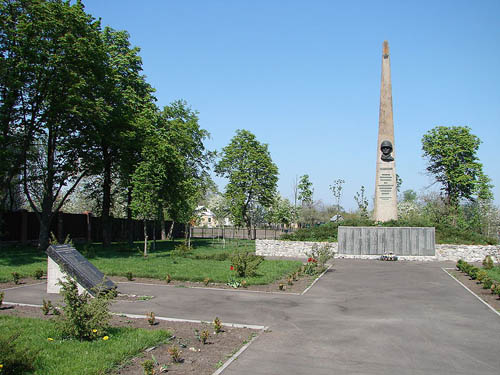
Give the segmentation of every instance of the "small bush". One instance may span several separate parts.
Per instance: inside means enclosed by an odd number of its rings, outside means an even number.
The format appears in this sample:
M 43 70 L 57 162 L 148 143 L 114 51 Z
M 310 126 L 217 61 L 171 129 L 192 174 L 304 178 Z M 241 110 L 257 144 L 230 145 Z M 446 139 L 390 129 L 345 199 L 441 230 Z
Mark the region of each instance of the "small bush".
M 47 300 L 43 299 L 42 304 L 41 310 L 44 315 L 48 315 L 53 308 L 53 306 L 50 300 L 46 301 Z
M 39 280 L 43 277 L 44 273 L 44 271 L 40 269 L 36 270 L 35 270 L 33 275 L 35 279 Z
M 155 373 L 154 366 L 155 368 L 155 362 L 152 360 L 146 360 L 140 364 L 143 367 L 144 375 L 154 375 Z
M 210 282 L 210 278 L 206 277 L 208 278 L 205 278 L 203 282 L 205 286 L 208 286 Z
M 131 272 L 127 272 L 126 275 L 126 277 L 128 281 L 132 281 L 133 279 L 133 273 Z
M 476 280 L 477 279 L 477 275 L 480 270 L 478 267 L 473 266 L 469 268 L 468 273 L 468 274 L 472 280 Z
M 327 244 L 324 244 L 320 246 L 317 245 L 319 244 L 314 244 L 312 247 L 311 253 L 307 254 L 307 256 L 316 260 L 317 262 L 318 267 L 323 268 L 328 260 L 332 259 L 333 258 L 335 253 L 331 250 L 331 245 Z
M 494 266 L 493 258 L 489 255 L 487 255 L 484 259 L 482 263 L 484 269 L 489 270 L 493 268 Z
M 151 312 L 146 315 L 148 323 L 148 324 L 152 326 L 156 324 L 156 320 L 154 312 Z
M 167 274 L 167 275 L 165 279 L 166 283 L 168 284 L 170 283 L 172 279 L 170 274 Z
M 488 278 L 483 279 L 483 289 L 490 289 L 493 283 L 493 280 L 491 278 L 487 277 Z
M 262 256 L 258 256 L 249 252 L 235 252 L 230 256 L 231 264 L 239 277 L 255 276 L 257 272 L 258 266 L 262 263 L 264 259 Z
M 61 295 L 63 296 L 64 304 L 62 308 L 63 312 L 57 323 L 57 328 L 63 337 L 75 338 L 81 340 L 93 340 L 108 332 L 110 327 L 109 322 L 111 318 L 109 311 L 110 304 L 115 295 L 112 291 L 106 293 L 97 291 L 95 298 L 91 298 L 89 294 L 85 292 L 79 295 L 77 285 L 75 281 L 70 279 L 68 282 L 58 282 L 61 286 Z
M 168 352 L 170 355 L 174 363 L 178 363 L 182 362 L 181 355 L 182 352 L 181 351 L 176 345 L 173 345 L 168 348 Z
M 0 307 L 2 306 L 4 298 L 4 292 L 0 292 Z
M 19 284 L 20 278 L 20 274 L 17 272 L 13 272 L 11 273 L 13 281 L 16 285 Z
M 88 244 L 86 244 L 83 246 L 82 253 L 86 258 L 91 259 L 95 258 L 96 256 L 96 249 L 92 246 Z
M 476 273 L 476 278 L 479 282 L 483 282 L 484 279 L 488 277 L 488 275 L 486 271 L 481 269 Z
M 25 347 L 20 346 L 17 341 L 19 337 L 20 333 L 15 334 L 10 336 L 0 335 L 0 362 L 3 366 L 0 370 L 1 375 L 15 375 L 28 373 L 32 373 L 34 370 L 34 364 L 38 355 L 38 351 L 31 350 L 29 346 Z
M 207 331 L 206 329 L 202 331 L 200 335 L 201 342 L 205 345 L 206 344 L 208 340 L 210 335 L 208 329 Z
M 187 245 L 183 243 L 178 245 L 177 245 L 172 252 L 172 255 L 175 256 L 182 257 L 186 257 L 192 253 L 192 248 L 187 246 Z
M 222 332 L 222 324 L 221 320 L 217 317 L 216 317 L 213 322 L 214 328 L 215 333 L 217 334 L 221 332 Z

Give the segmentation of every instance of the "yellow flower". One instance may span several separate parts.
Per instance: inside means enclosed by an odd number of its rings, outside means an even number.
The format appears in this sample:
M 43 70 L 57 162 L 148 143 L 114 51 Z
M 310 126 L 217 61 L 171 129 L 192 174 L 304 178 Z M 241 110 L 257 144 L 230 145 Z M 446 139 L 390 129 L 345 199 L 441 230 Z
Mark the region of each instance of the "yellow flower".
M 54 341 L 54 339 L 49 337 L 47 340 L 50 341 Z
M 3 368 L 3 364 L 0 364 L 0 369 Z
M 110 338 L 108 336 L 104 336 L 103 339 L 103 340 L 107 340 Z
M 97 333 L 97 329 L 93 329 L 92 331 L 93 333 Z

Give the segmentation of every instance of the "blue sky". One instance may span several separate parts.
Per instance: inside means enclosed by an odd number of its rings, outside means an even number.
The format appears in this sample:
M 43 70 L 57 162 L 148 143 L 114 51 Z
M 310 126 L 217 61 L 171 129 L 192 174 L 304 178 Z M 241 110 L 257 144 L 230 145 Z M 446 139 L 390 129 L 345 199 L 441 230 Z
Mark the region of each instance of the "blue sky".
M 132 44 L 141 48 L 144 71 L 148 81 L 155 88 L 159 107 L 178 99 L 185 99 L 200 115 L 200 125 L 212 134 L 207 147 L 216 151 L 227 145 L 237 129 L 249 129 L 261 142 L 269 144 L 271 155 L 280 172 L 278 190 L 286 197 L 292 197 L 292 182 L 297 175 L 309 174 L 315 190 L 314 198 L 330 205 L 334 201 L 328 187 L 337 177 L 346 180 L 341 204 L 348 209 L 355 209 L 354 195 L 364 184 L 371 202 L 374 192 L 382 43 L 388 39 L 391 51 L 396 161 L 396 168 L 403 181 L 402 190 L 413 189 L 420 193 L 438 188 L 425 173 L 425 161 L 422 157 L 421 140 L 424 133 L 438 125 L 467 125 L 483 142 L 478 153 L 486 174 L 493 180 L 496 204 L 500 196 L 500 174 L 498 151 L 500 144 L 500 1 L 369 1 L 201 0 L 197 1 L 183 0 L 84 0 L 86 11 L 115 29 L 129 31 Z M 222 187 L 225 180 L 215 179 Z

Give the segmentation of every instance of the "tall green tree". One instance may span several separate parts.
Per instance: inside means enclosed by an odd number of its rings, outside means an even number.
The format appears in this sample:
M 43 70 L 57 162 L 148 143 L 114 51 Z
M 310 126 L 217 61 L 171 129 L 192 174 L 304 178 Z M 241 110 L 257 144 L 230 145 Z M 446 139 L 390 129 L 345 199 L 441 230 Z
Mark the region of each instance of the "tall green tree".
M 427 160 L 427 170 L 441 186 L 441 190 L 449 207 L 453 209 L 457 208 L 461 199 L 472 200 L 488 200 L 492 198 L 490 179 L 484 174 L 482 166 L 477 156 L 477 152 L 481 142 L 479 138 L 471 133 L 469 127 L 463 126 L 437 126 L 426 133 L 422 139 L 422 149 Z
M 270 223 L 282 226 L 289 225 L 297 220 L 297 210 L 290 202 L 287 198 L 283 198 L 280 194 L 276 194 L 272 205 L 270 208 L 267 216 Z
M 212 156 L 210 152 L 205 149 L 204 140 L 209 136 L 208 132 L 199 126 L 197 112 L 191 110 L 185 101 L 175 101 L 161 111 L 156 112 L 149 122 L 145 120 L 143 126 L 146 139 L 142 153 L 142 159 L 132 177 L 133 184 L 132 205 L 135 214 L 144 220 L 157 218 L 164 209 L 174 221 L 186 223 L 186 233 L 189 233 L 189 223 L 193 217 L 197 205 L 206 188 L 207 182 L 206 174 Z M 147 234 L 145 230 L 145 250 L 146 248 Z
M 147 107 L 152 105 L 154 99 L 152 95 L 153 90 L 142 74 L 142 61 L 139 55 L 139 47 L 131 48 L 128 33 L 124 31 L 116 31 L 106 26 L 101 34 L 102 42 L 106 52 L 105 69 L 105 78 L 100 84 L 100 98 L 103 108 L 102 120 L 96 124 L 96 136 L 92 156 L 92 172 L 100 177 L 100 184 L 94 194 L 98 194 L 101 202 L 102 234 L 104 246 L 111 244 L 111 226 L 110 213 L 113 202 L 112 186 L 127 188 L 131 168 L 129 164 L 135 159 L 131 156 L 140 152 L 142 137 L 138 139 L 137 119 Z M 124 181 L 118 182 L 121 177 Z
M 312 182 L 309 180 L 309 176 L 310 175 L 306 174 L 301 176 L 299 181 L 298 188 L 298 198 L 301 203 L 302 206 L 310 207 L 313 203 L 313 193 L 314 191 Z
M 105 58 L 100 36 L 100 25 L 85 13 L 80 0 L 73 4 L 60 0 L 33 0 L 2 2 L 1 15 L 8 17 L 1 24 L 8 29 L 0 31 L 2 42 L 2 66 L 13 67 L 12 76 L 2 79 L 7 88 L 2 88 L 8 103 L 2 109 L 2 124 L 9 124 L 7 133 L 21 137 L 19 167 L 23 175 L 24 191 L 31 208 L 35 211 L 40 222 L 39 247 L 44 248 L 48 245 L 50 222 L 79 182 L 89 171 L 84 161 L 88 159 L 89 149 L 85 147 L 90 137 L 96 136 L 90 125 L 96 122 L 101 113 L 101 104 L 96 96 L 96 83 L 104 79 L 103 62 Z
M 225 195 L 228 199 L 233 220 L 236 225 L 245 225 L 248 230 L 248 235 L 251 239 L 252 216 L 251 211 L 258 204 L 266 208 L 272 205 L 278 179 L 278 169 L 271 159 L 267 144 L 260 143 L 252 133 L 246 130 L 237 130 L 235 135 L 227 146 L 223 148 L 221 158 L 215 166 L 215 171 L 218 176 L 229 178 L 229 182 L 226 186 Z

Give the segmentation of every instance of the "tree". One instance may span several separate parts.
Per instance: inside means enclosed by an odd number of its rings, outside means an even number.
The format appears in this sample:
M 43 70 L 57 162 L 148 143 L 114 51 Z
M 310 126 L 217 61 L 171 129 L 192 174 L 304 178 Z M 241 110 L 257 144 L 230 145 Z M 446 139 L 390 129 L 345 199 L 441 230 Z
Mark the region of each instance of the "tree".
M 356 192 L 354 198 L 358 206 L 359 214 L 360 212 L 361 217 L 366 218 L 368 218 L 368 209 L 367 211 L 368 205 L 368 199 L 366 198 L 365 191 L 365 187 L 361 185 L 360 192 Z
M 306 206 L 308 207 L 312 206 L 313 202 L 313 193 L 314 191 L 313 186 L 311 181 L 310 183 L 309 176 L 306 174 L 301 176 L 299 182 L 298 187 L 299 195 L 298 193 L 298 198 L 301 203 L 302 206 Z
M 100 37 L 100 25 L 85 13 L 80 0 L 74 4 L 60 0 L 36 1 L 32 0 L 18 1 L 2 1 L 0 12 L 2 16 L 0 35 L 2 60 L 0 65 L 13 70 L 7 73 L 2 69 L 1 77 L 2 95 L 7 101 L 2 107 L 2 125 L 7 135 L 1 142 L 19 147 L 18 152 L 9 155 L 10 171 L 22 171 L 24 192 L 31 208 L 36 213 L 40 223 L 39 247 L 45 249 L 48 244 L 50 223 L 65 201 L 88 171 L 86 163 L 90 150 L 85 147 L 90 137 L 96 136 L 90 124 L 94 124 L 102 112 L 95 88 L 104 77 L 103 62 L 105 58 Z
M 105 79 L 99 84 L 100 95 L 99 99 L 102 104 L 102 115 L 96 125 L 95 132 L 100 135 L 94 139 L 96 143 L 86 146 L 92 148 L 93 152 L 91 154 L 92 173 L 101 176 L 100 184 L 92 191 L 100 196 L 101 206 L 103 245 L 107 247 L 111 242 L 111 223 L 110 216 L 113 203 L 113 186 L 118 190 L 127 187 L 116 183 L 121 174 L 125 182 L 129 180 L 130 167 L 120 167 L 134 159 L 129 156 L 140 152 L 141 142 L 137 142 L 136 131 L 136 120 L 144 109 L 153 102 L 152 94 L 153 90 L 142 75 L 142 64 L 138 48 L 130 48 L 128 32 L 122 31 L 116 31 L 106 26 L 101 34 L 102 42 L 106 53 L 105 68 Z
M 336 200 L 337 210 L 337 214 L 340 214 L 340 202 L 342 193 L 343 185 L 346 181 L 342 179 L 336 179 L 333 184 L 334 185 L 330 185 L 330 189 L 332 192 Z
M 297 215 L 296 208 L 292 205 L 288 199 L 284 198 L 279 194 L 276 194 L 272 205 L 269 211 L 267 216 L 269 222 L 278 225 L 289 225 L 297 220 Z
M 200 198 L 206 190 L 207 181 L 206 174 L 211 157 L 211 153 L 205 150 L 203 142 L 208 136 L 208 132 L 199 127 L 197 113 L 191 110 L 185 101 L 178 100 L 163 109 L 145 118 L 142 126 L 146 138 L 142 154 L 142 159 L 132 177 L 133 185 L 133 193 L 132 206 L 136 214 L 144 220 L 159 218 L 164 208 L 174 221 L 186 223 L 186 234 L 189 234 L 189 226 Z M 145 252 L 147 248 L 147 233 L 145 227 Z
M 461 199 L 472 200 L 487 200 L 492 199 L 490 179 L 483 173 L 482 166 L 477 156 L 477 152 L 481 142 L 478 137 L 470 133 L 470 128 L 465 126 L 438 126 L 427 132 L 422 139 L 422 148 L 428 163 L 426 170 L 442 185 L 441 189 L 444 195 L 447 206 L 455 211 Z
M 221 158 L 215 166 L 215 171 L 218 176 L 226 177 L 230 180 L 226 186 L 225 195 L 229 202 L 232 217 L 236 225 L 246 224 L 249 238 L 251 238 L 252 219 L 250 214 L 253 208 L 258 204 L 266 208 L 272 205 L 278 178 L 278 168 L 272 161 L 267 144 L 260 143 L 252 133 L 246 130 L 237 130 L 235 135 L 227 146 L 223 148 Z
M 403 192 L 403 199 L 401 199 L 405 202 L 415 202 L 417 198 L 417 193 L 412 189 L 408 189 Z

